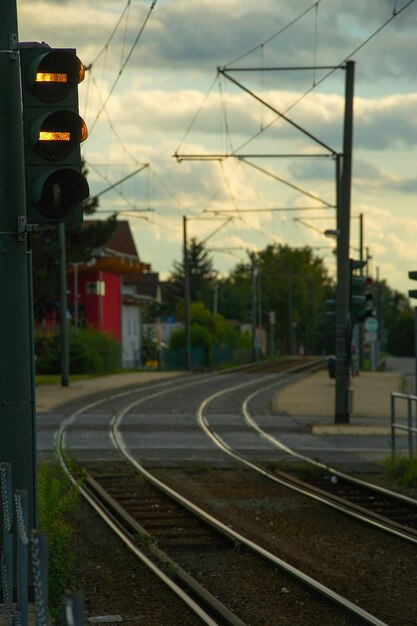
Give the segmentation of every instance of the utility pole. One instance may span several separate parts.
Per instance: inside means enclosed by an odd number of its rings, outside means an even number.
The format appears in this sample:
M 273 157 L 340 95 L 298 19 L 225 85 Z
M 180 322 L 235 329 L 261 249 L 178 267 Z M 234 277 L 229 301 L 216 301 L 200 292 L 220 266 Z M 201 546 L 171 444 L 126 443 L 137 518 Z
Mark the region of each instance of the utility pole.
M 16 0 L 2 0 L 0 30 L 0 83 L 2 87 L 2 95 L 0 99 L 0 123 L 2 130 L 2 138 L 0 144 L 0 365 L 0 460 L 12 464 L 13 489 L 27 490 L 29 515 L 28 520 L 29 528 L 37 527 L 36 500 L 36 413 L 35 390 L 33 311 L 31 276 L 31 253 L 26 225 L 25 183 L 19 54 L 17 46 L 18 36 Z
M 350 272 L 349 247 L 350 241 L 350 213 L 352 158 L 353 128 L 354 61 L 347 61 L 346 68 L 345 106 L 343 153 L 342 171 L 340 176 L 340 165 L 337 166 L 337 228 L 338 232 L 337 245 L 337 278 L 336 301 L 336 380 L 335 409 L 335 423 L 349 423 L 350 415 L 349 388 L 350 328 L 349 310 Z
M 257 302 L 257 282 L 258 268 L 255 261 L 254 256 L 252 259 L 252 362 L 256 363 L 258 361 L 257 338 L 257 315 L 258 311 Z
M 185 336 L 185 368 L 188 372 L 191 368 L 191 347 L 190 324 L 190 286 L 189 263 L 187 240 L 187 220 L 186 216 L 183 216 L 183 246 L 184 268 L 184 314 Z
M 69 384 L 69 360 L 68 337 L 67 306 L 67 287 L 66 264 L 66 248 L 65 227 L 65 223 L 60 223 L 58 227 L 58 231 L 60 255 L 60 327 L 61 349 L 61 386 L 67 387 Z
M 289 355 L 291 356 L 295 354 L 295 332 L 293 316 L 293 275 L 288 273 L 288 294 L 289 292 L 288 301 L 288 322 L 289 344 Z
M 363 323 L 360 323 L 358 331 L 358 365 L 359 371 L 363 371 L 364 361 L 364 328 Z M 360 213 L 359 218 L 359 259 L 362 263 L 364 260 L 364 228 L 363 213 Z M 360 274 L 363 275 L 363 267 L 360 267 Z

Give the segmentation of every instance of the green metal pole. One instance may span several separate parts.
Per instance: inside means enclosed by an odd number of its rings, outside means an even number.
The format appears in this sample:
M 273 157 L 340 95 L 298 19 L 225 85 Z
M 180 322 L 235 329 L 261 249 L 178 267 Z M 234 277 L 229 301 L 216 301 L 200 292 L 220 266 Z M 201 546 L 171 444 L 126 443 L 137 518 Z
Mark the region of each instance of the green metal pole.
M 185 368 L 187 371 L 191 370 L 191 341 L 190 318 L 190 274 L 188 250 L 187 239 L 187 220 L 186 216 L 183 216 L 183 245 L 184 267 L 184 314 L 185 336 Z
M 66 251 L 65 228 L 65 223 L 60 223 L 58 229 L 60 256 L 60 327 L 61 349 L 61 386 L 67 387 L 69 384 L 69 362 L 68 339 L 67 305 L 67 288 L 66 265 Z
M 360 322 L 358 332 L 358 365 L 359 371 L 362 371 L 364 367 L 364 327 L 363 323 Z M 359 218 L 359 260 L 362 262 L 364 259 L 364 219 L 363 213 L 360 213 Z M 360 273 L 363 276 L 363 269 L 361 266 Z
M 0 123 L 2 130 L 2 138 L 0 144 L 0 364 L 0 460 L 12 464 L 13 489 L 27 490 L 28 495 L 28 518 L 29 528 L 36 527 L 36 416 L 32 311 L 30 264 L 30 252 L 26 230 L 25 183 L 19 59 L 17 48 L 17 17 L 16 0 L 3 0 L 1 9 L 0 32 L 0 83 L 2 87 L 0 102 Z
M 252 258 L 252 362 L 256 363 L 258 361 L 257 338 L 257 293 L 256 289 L 258 269 L 254 258 Z
M 335 413 L 335 423 L 349 423 L 350 414 L 349 397 L 350 320 L 349 315 L 349 288 L 350 266 L 349 254 L 350 234 L 350 216 L 352 153 L 353 125 L 353 97 L 354 75 L 354 61 L 348 61 L 346 65 L 346 80 L 343 160 L 342 175 L 337 177 L 340 181 L 340 192 L 337 199 L 337 228 L 338 232 L 337 249 L 337 279 L 336 302 L 336 382 Z

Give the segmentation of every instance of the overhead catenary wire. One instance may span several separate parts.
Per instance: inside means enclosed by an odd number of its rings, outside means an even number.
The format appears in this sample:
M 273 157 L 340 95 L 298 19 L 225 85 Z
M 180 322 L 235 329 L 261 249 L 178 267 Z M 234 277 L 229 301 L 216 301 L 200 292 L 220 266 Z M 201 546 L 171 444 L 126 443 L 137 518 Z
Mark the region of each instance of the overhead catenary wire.
M 111 190 L 118 194 L 128 205 L 132 206 L 134 210 L 138 210 L 131 200 L 124 195 L 122 191 L 117 188 L 117 183 L 113 184 L 109 179 L 107 175 L 103 174 L 97 167 L 90 163 L 88 165 L 104 180 L 111 186 L 105 191 L 109 191 Z M 123 181 L 138 173 L 144 169 L 148 164 L 144 164 L 144 166 L 136 171 L 132 174 L 125 177 L 121 180 Z M 113 213 L 116 211 L 111 211 L 109 212 Z M 103 210 L 99 212 L 104 212 Z
M 131 0 L 127 0 L 127 2 L 108 39 L 103 47 L 96 56 L 91 62 L 89 66 L 85 69 L 90 69 L 99 59 L 103 53 L 107 52 L 109 46 L 120 25 L 123 18 L 125 14 L 128 10 L 131 4 Z
M 205 104 L 215 84 L 218 79 L 218 74 L 217 72 L 211 84 L 199 106 L 184 134 L 179 144 L 177 149 L 174 154 L 178 161 L 177 155 L 182 145 L 185 141 L 190 131 L 199 115 Z
M 90 135 L 100 117 L 115 89 L 125 69 L 148 22 L 157 0 L 152 0 L 150 7 L 146 16 L 126 57 L 122 63 L 118 73 L 105 99 L 98 111 L 92 124 L 89 131 Z
M 287 114 L 315 89 L 332 75 L 337 70 L 342 68 L 345 64 L 350 59 L 380 33 L 384 29 L 391 23 L 391 21 L 416 1 L 414 0 L 408 0 L 404 6 L 399 9 L 394 8 L 392 15 L 384 22 L 372 33 L 347 55 L 345 56 L 343 60 L 333 67 L 318 80 L 314 80 L 312 86 L 304 92 L 291 104 L 282 112 L 283 116 Z M 236 147 L 235 154 L 240 150 L 248 145 L 265 131 L 275 124 L 280 119 L 279 115 L 261 129 L 237 148 Z M 226 69 L 227 65 L 222 68 Z
M 337 70 L 341 69 L 349 59 L 358 52 L 390 24 L 390 22 L 415 2 L 415 0 L 408 0 L 402 8 L 398 9 L 395 2 L 392 14 L 375 30 L 338 63 L 333 66 L 319 79 L 313 79 L 313 84 L 285 109 L 280 113 L 284 116 L 296 106 L 315 89 L 328 78 Z M 310 11 L 316 8 L 319 3 L 316 2 L 281 29 L 275 33 L 270 37 L 248 51 L 222 66 L 217 69 L 225 71 L 230 66 L 249 55 L 268 43 L 273 39 L 289 28 Z M 280 119 L 279 115 L 266 124 L 262 124 L 261 128 L 249 138 L 239 145 L 230 156 L 237 156 L 239 152 L 276 123 Z M 181 142 L 174 155 L 179 161 L 179 150 L 183 142 Z M 187 135 L 198 116 L 197 113 L 187 131 Z M 230 72 L 240 68 L 230 67 Z M 262 67 L 262 72 L 268 68 Z M 202 111 L 200 106 L 198 113 Z M 222 155 L 216 155 L 220 159 Z M 313 66 L 312 70 L 318 69 Z
M 269 171 L 243 158 L 239 158 L 239 160 L 252 167 L 283 184 L 314 200 L 318 201 L 329 208 L 335 208 L 335 205 L 332 204 L 321 198 L 315 194 L 313 194 L 296 185 Z
M 287 30 L 295 24 L 311 11 L 318 5 L 321 0 L 319 0 L 313 4 L 303 11 L 291 21 L 274 33 L 262 42 L 234 59 L 225 65 L 231 65 L 241 60 L 256 51 L 263 46 L 267 44 Z

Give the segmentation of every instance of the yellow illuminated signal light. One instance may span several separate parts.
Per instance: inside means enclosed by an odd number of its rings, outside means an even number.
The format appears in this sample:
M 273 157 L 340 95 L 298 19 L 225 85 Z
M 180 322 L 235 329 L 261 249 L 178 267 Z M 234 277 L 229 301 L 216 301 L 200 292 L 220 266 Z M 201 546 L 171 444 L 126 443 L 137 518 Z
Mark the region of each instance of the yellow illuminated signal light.
M 58 132 L 44 131 L 40 131 L 39 136 L 39 141 L 71 141 L 71 133 L 69 132 Z
M 54 83 L 68 83 L 68 75 L 65 73 L 56 73 L 38 72 L 36 75 L 36 82 L 39 83 L 49 82 Z

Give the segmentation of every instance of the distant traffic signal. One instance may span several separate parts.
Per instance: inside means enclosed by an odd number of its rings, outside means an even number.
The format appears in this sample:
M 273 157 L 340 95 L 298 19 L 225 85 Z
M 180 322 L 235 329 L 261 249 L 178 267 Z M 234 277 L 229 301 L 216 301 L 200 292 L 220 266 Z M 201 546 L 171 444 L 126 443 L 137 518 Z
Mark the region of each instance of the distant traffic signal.
M 354 274 L 355 270 L 362 270 L 366 265 L 366 261 L 362 261 L 350 259 L 350 308 L 351 318 L 353 323 L 362 321 L 369 317 L 373 316 L 374 312 L 373 307 L 372 280 L 370 277 L 360 274 Z
M 83 221 L 82 203 L 89 195 L 88 183 L 81 173 L 80 144 L 86 139 L 88 134 L 85 122 L 78 114 L 78 85 L 84 78 L 84 67 L 73 49 L 52 49 L 46 44 L 30 43 L 20 45 L 20 60 L 22 89 L 27 208 L 27 223 L 54 223 Z
M 334 298 L 328 298 L 324 300 L 325 310 L 325 315 L 326 319 L 331 320 L 335 320 L 336 318 L 336 302 Z
M 413 280 L 417 280 L 417 271 L 409 271 L 408 274 L 409 279 Z M 412 298 L 417 298 L 417 290 L 409 290 L 408 293 L 409 297 Z

